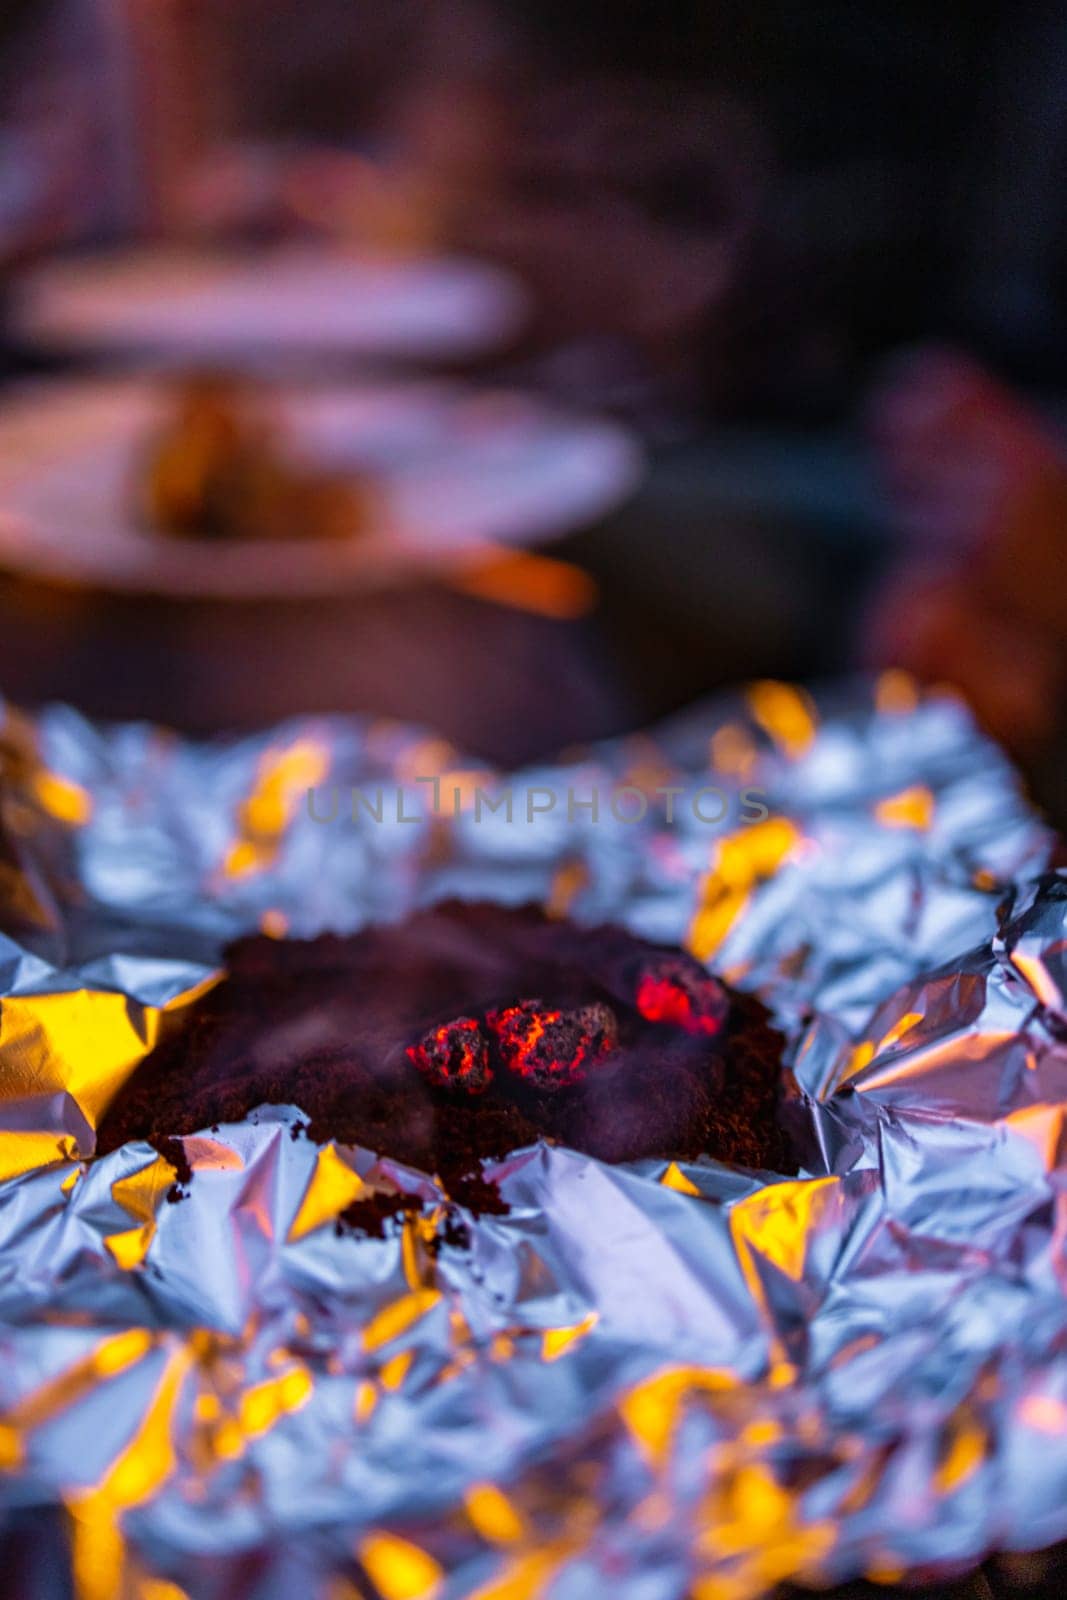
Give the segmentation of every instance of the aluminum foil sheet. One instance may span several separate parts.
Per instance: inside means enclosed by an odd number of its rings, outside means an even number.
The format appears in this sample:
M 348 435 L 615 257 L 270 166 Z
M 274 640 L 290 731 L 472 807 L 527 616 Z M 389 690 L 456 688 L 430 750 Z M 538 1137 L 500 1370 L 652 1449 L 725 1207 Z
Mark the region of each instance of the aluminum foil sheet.
M 610 1592 L 627 1600 L 744 1600 L 779 1584 L 961 1570 L 991 1549 L 1033 1549 L 1067 1534 L 1067 964 L 1067 880 L 1047 870 L 1053 844 L 1004 761 L 951 699 L 921 697 L 893 674 L 818 697 L 766 683 L 658 729 L 529 773 L 494 776 L 421 731 L 347 719 L 298 721 L 238 742 L 194 746 L 147 726 L 96 728 L 65 708 L 3 718 L 0 986 L 0 1490 L 7 1526 L 23 1532 L 3 1592 L 95 1600 L 420 1600 L 577 1600 Z M 508 1215 L 469 1219 L 469 1246 L 449 1241 L 446 1200 L 430 1178 L 357 1150 L 292 1137 L 297 1110 L 281 1107 L 185 1142 L 194 1173 L 187 1199 L 168 1201 L 174 1170 L 144 1143 L 91 1161 L 100 1112 L 152 1043 L 163 1009 L 181 1007 L 217 972 L 222 946 L 239 932 L 350 929 L 450 894 L 543 903 L 587 921 L 614 919 L 655 940 L 684 942 L 730 981 L 760 992 L 789 1038 L 790 1118 L 804 1165 L 798 1178 L 738 1172 L 708 1161 L 613 1167 L 547 1144 L 515 1153 L 498 1169 Z M 417 1193 L 424 1207 L 381 1240 L 336 1232 L 334 1218 L 355 1195 L 381 1188 Z

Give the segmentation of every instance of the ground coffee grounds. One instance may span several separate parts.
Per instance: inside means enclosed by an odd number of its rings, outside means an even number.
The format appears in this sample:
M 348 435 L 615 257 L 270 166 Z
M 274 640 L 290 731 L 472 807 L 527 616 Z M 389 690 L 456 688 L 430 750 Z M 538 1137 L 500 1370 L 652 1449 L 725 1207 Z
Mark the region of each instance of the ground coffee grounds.
M 226 975 L 187 1014 L 177 1016 L 111 1105 L 97 1133 L 99 1154 L 132 1139 L 148 1139 L 173 1162 L 183 1135 L 247 1118 L 266 1103 L 299 1106 L 311 1139 L 361 1145 L 438 1176 L 453 1199 L 479 1211 L 502 1209 L 498 1191 L 482 1174 L 482 1163 L 545 1137 L 612 1163 L 650 1157 L 690 1159 L 703 1153 L 736 1164 L 785 1172 L 792 1167 L 777 1117 L 783 1042 L 757 1000 L 726 989 L 685 953 L 648 944 L 617 927 L 584 928 L 531 908 L 450 902 L 350 937 L 327 935 L 307 941 L 246 937 L 226 951 Z

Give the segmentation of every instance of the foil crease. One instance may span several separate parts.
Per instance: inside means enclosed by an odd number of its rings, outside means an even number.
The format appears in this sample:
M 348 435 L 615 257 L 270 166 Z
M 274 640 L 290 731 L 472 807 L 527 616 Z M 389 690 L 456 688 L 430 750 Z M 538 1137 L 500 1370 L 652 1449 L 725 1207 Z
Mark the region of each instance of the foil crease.
M 816 696 L 765 683 L 658 728 L 522 774 L 495 775 L 421 730 L 351 719 L 305 719 L 244 740 L 194 746 L 151 727 L 94 727 L 67 708 L 3 716 L 0 806 L 0 1506 L 24 1553 L 23 1593 L 78 1599 L 214 1600 L 582 1597 L 609 1591 L 638 1600 L 745 1600 L 787 1579 L 816 1583 L 962 1570 L 992 1549 L 1029 1550 L 1067 1535 L 1067 1302 L 1064 1291 L 1067 1064 L 1067 880 L 1049 869 L 1053 845 L 1003 757 L 977 734 L 964 709 L 892 675 Z M 195 1177 L 180 1204 L 168 1201 L 175 1171 L 146 1144 L 91 1161 L 96 1120 L 153 1040 L 163 1009 L 184 1006 L 217 971 L 223 945 L 240 932 L 350 929 L 450 895 L 543 903 L 589 922 L 613 919 L 654 940 L 679 942 L 770 1005 L 789 1042 L 789 1116 L 803 1165 L 799 1178 L 733 1171 L 709 1161 L 613 1167 L 546 1144 L 516 1153 L 497 1169 L 508 1215 L 467 1219 L 469 1244 L 455 1242 L 455 1210 L 430 1178 L 358 1150 L 293 1138 L 296 1109 L 279 1107 L 184 1142 Z M 404 1189 L 424 1204 L 380 1240 L 336 1231 L 337 1213 L 367 1188 Z M 679 790 L 671 822 L 657 801 L 638 822 L 565 804 L 618 789 Z M 475 812 L 477 786 L 558 796 L 534 821 Z M 696 816 L 688 796 L 713 785 L 731 802 L 717 827 Z M 403 791 L 405 821 L 349 798 Z M 738 821 L 741 791 L 759 792 L 766 815 Z

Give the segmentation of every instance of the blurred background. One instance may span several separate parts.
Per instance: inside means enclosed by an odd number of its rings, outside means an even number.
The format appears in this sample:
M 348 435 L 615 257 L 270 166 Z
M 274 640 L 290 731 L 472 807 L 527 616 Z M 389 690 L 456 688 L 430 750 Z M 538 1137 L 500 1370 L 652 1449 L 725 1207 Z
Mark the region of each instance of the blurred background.
M 1067 821 L 1064 690 L 1067 673 L 1067 7 L 1030 0 L 955 8 L 865 0 L 814 0 L 802 7 L 731 0 L 389 0 L 304 0 L 298 9 L 274 0 L 5 0 L 0 28 L 0 690 L 19 702 L 65 697 L 95 716 L 146 716 L 201 733 L 254 725 L 296 712 L 362 710 L 423 721 L 473 755 L 509 765 L 642 724 L 728 682 L 900 671 L 954 687 L 1022 764 L 1039 802 Z

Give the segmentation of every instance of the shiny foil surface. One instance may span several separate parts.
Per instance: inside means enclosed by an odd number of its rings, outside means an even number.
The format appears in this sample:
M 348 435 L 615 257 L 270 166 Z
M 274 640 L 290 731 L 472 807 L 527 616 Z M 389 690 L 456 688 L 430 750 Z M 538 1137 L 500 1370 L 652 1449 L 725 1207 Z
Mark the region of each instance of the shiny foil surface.
M 95 1600 L 451 1600 L 585 1600 L 744 1600 L 788 1579 L 811 1583 L 960 1571 L 992 1549 L 1033 1549 L 1067 1535 L 1067 961 L 1067 879 L 1048 870 L 1053 844 L 1004 758 L 978 735 L 962 707 L 891 675 L 817 697 L 765 683 L 652 731 L 501 779 L 419 730 L 349 719 L 300 720 L 237 742 L 193 745 L 147 726 L 96 728 L 67 708 L 3 717 L 0 867 L 0 1482 L 7 1525 L 34 1531 L 7 1592 Z M 146 1143 L 91 1160 L 100 1113 L 153 1042 L 164 1009 L 178 1010 L 216 975 L 226 941 L 247 930 L 306 935 L 390 918 L 447 895 L 527 902 L 688 947 L 732 983 L 758 991 L 789 1038 L 786 1110 L 803 1165 L 799 1178 L 662 1162 L 615 1168 L 547 1144 L 516 1152 L 497 1168 L 508 1215 L 469 1219 L 468 1245 L 434 1179 L 358 1150 L 293 1137 L 298 1111 L 278 1106 L 184 1142 L 194 1173 L 186 1198 L 171 1202 L 174 1169 Z M 376 1240 L 335 1229 L 344 1205 L 376 1188 L 418 1194 L 423 1209 Z M 477 813 L 477 789 L 514 794 L 514 815 Z M 640 821 L 607 803 L 623 787 L 652 799 Z

